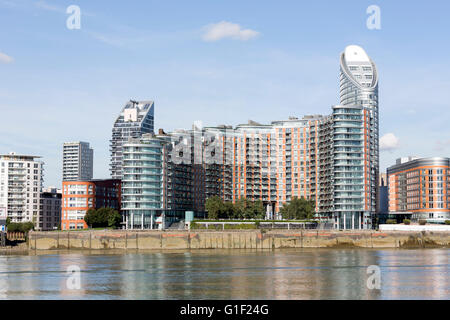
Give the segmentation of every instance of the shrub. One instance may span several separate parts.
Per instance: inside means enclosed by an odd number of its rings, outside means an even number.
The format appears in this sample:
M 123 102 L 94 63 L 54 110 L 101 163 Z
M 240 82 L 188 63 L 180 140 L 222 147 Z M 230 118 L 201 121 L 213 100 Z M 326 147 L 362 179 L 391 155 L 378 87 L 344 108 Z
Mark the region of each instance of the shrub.
M 405 225 L 410 225 L 410 222 L 412 222 L 408 219 L 404 219 L 403 222 Z
M 397 224 L 397 221 L 394 219 L 387 219 L 386 222 L 388 224 Z
M 190 229 L 204 229 L 206 228 L 205 225 L 202 224 L 198 224 L 194 222 L 191 222 L 190 225 Z
M 448 225 L 450 225 L 450 220 L 445 220 L 445 224 Z
M 425 220 L 419 220 L 419 225 L 426 225 L 427 221 Z
M 225 224 L 225 229 L 255 229 L 257 228 L 255 224 L 247 224 L 241 223 L 243 224 Z
M 21 232 L 26 233 L 34 229 L 34 224 L 31 222 L 26 222 L 24 223 L 9 223 L 7 227 L 9 232 Z
M 85 222 L 92 228 L 114 227 L 115 228 L 120 227 L 121 220 L 121 215 L 117 211 L 112 208 L 104 208 L 94 209 L 90 208 L 87 212 L 84 218 Z

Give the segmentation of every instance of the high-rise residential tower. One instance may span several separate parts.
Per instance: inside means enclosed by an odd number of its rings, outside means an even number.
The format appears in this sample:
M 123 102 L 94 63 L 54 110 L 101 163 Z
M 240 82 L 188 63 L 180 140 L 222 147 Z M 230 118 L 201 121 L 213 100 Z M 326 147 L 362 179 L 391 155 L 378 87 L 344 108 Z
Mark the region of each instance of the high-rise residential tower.
M 93 150 L 87 142 L 68 142 L 63 144 L 63 181 L 78 181 L 89 180 L 93 178 Z
M 123 161 L 122 148 L 123 144 L 127 142 L 129 138 L 140 138 L 145 133 L 153 133 L 154 127 L 154 101 L 136 101 L 130 100 L 124 107 L 114 123 L 112 131 L 112 139 L 110 140 L 111 162 L 110 167 L 112 179 L 122 179 L 123 173 L 122 169 Z
M 11 222 L 33 222 L 37 230 L 41 230 L 43 221 L 40 215 L 40 201 L 43 179 L 43 162 L 39 160 L 39 156 L 21 155 L 12 152 L 8 154 L 0 155 L 0 208 L 6 209 L 7 215 L 11 220 Z
M 378 194 L 379 159 L 378 91 L 378 74 L 375 64 L 360 46 L 350 45 L 345 50 L 340 59 L 340 106 L 333 107 L 334 135 L 333 139 L 334 161 L 333 173 L 334 204 L 333 214 L 338 228 L 343 229 L 361 228 L 366 229 L 371 227 L 372 215 L 377 212 Z

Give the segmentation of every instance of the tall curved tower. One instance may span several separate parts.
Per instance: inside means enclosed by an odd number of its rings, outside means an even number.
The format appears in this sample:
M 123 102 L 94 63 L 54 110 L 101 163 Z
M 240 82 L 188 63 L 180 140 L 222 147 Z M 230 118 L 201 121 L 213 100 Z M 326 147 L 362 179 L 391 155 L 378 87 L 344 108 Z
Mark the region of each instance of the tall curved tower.
M 340 105 L 333 107 L 333 123 L 334 133 L 333 142 L 334 158 L 333 203 L 336 227 L 340 229 L 370 229 L 372 225 L 372 217 L 377 211 L 379 163 L 378 87 L 378 74 L 375 64 L 361 47 L 350 44 L 340 56 Z

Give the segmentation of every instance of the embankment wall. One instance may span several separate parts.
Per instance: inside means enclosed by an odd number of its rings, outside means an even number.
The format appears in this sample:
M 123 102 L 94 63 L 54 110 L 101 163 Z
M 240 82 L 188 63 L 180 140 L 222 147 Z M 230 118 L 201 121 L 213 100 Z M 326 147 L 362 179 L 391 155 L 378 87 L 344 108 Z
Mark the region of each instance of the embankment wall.
M 289 248 L 338 248 L 349 247 L 372 248 L 427 248 L 450 247 L 450 232 L 444 232 L 356 231 L 302 230 L 272 230 L 265 232 L 258 230 L 221 231 L 155 231 L 95 230 L 93 231 L 78 231 L 70 232 L 66 231 L 50 232 L 30 232 L 28 239 L 28 249 L 33 250 L 72 249 L 125 249 L 154 250 L 189 249 L 266 249 Z

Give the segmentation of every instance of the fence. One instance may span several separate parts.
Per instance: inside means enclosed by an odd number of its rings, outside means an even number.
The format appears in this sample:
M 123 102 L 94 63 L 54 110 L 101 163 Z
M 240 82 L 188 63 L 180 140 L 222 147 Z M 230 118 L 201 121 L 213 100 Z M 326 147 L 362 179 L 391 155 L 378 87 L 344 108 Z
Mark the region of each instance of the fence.
M 301 222 L 279 221 L 258 221 L 260 222 L 252 221 L 200 221 L 198 222 L 194 220 L 193 222 L 197 226 L 201 226 L 202 229 L 212 229 L 221 230 L 237 228 L 238 229 L 283 229 L 287 230 L 302 229 L 308 230 L 309 229 L 318 229 L 322 230 L 327 229 L 331 229 L 335 226 L 331 223 L 321 222 Z M 188 223 L 188 224 L 190 228 L 190 224 Z
M 26 234 L 23 232 L 7 232 L 7 240 L 12 241 L 26 241 Z
M 5 247 L 6 245 L 6 233 L 2 231 L 0 231 L 0 247 Z

